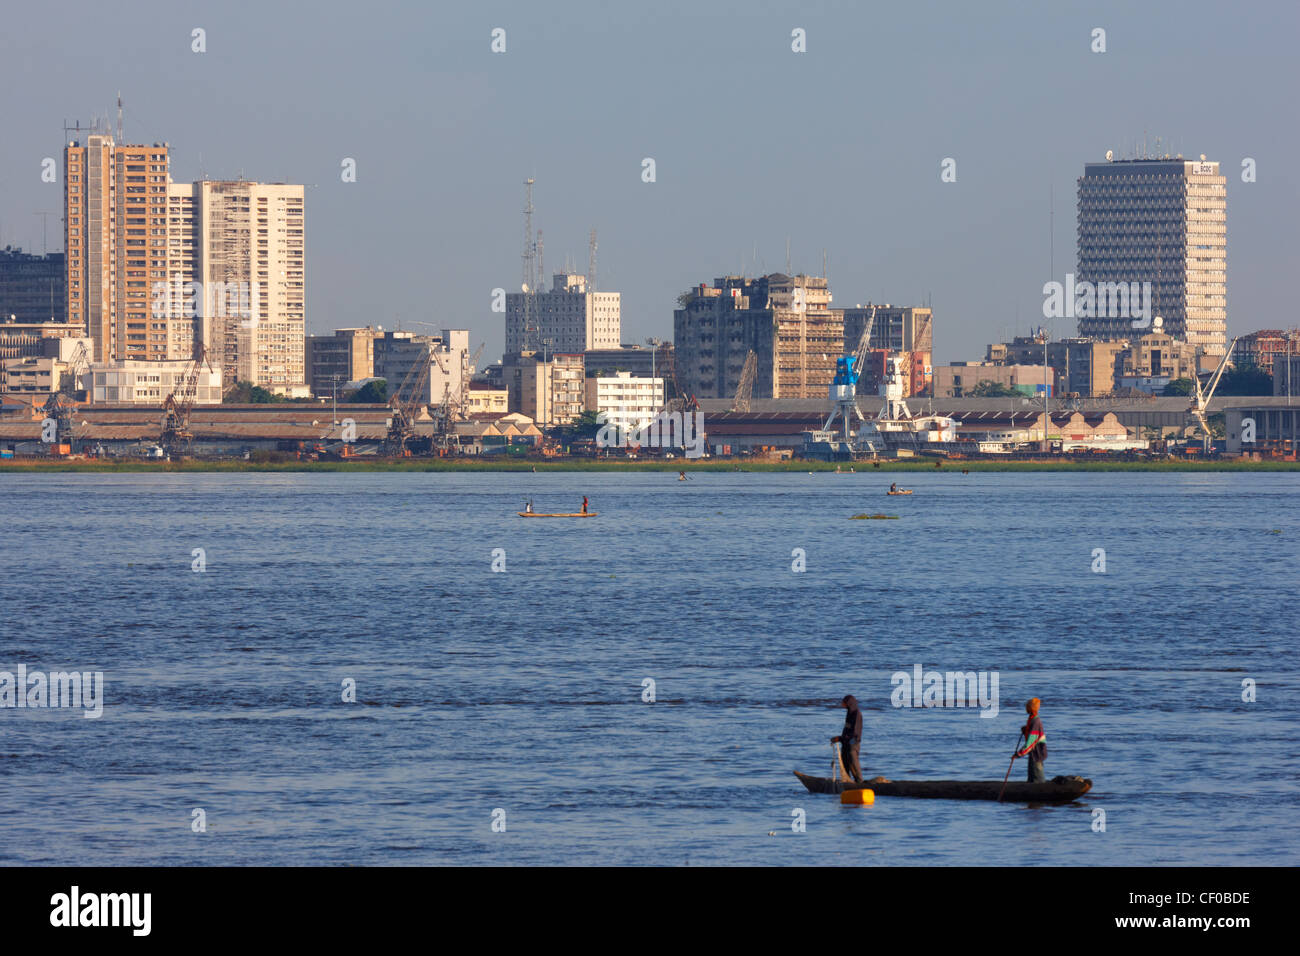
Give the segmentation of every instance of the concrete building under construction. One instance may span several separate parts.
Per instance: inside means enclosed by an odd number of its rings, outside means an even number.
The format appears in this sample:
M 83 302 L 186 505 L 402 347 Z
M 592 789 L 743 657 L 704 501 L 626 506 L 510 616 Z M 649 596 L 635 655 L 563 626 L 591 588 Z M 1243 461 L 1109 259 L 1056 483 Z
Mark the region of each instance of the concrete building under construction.
M 752 350 L 758 358 L 752 393 L 754 398 L 823 398 L 835 374 L 836 360 L 844 353 L 844 312 L 832 309 L 827 278 L 776 273 L 756 278 L 727 276 L 716 279 L 711 287 L 702 283 L 681 296 L 674 315 L 675 372 L 679 388 L 699 399 L 733 397 L 740 383 L 748 353 Z

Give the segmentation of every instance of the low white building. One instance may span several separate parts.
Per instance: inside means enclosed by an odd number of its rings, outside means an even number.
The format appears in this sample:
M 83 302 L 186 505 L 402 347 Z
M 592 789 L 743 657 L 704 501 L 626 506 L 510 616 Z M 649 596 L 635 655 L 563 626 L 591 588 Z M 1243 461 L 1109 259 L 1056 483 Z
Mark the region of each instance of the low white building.
M 638 429 L 652 420 L 664 405 L 664 378 L 635 377 L 629 372 L 618 372 L 613 375 L 591 377 L 586 380 L 586 411 L 605 414 L 604 422 L 631 429 Z
M 83 372 L 79 386 L 85 390 L 89 404 L 136 404 L 158 406 L 183 383 L 193 365 L 192 360 L 154 361 L 123 360 L 117 362 L 92 364 L 87 372 Z M 195 393 L 195 404 L 220 404 L 222 400 L 222 375 L 220 369 L 203 365 L 198 372 Z

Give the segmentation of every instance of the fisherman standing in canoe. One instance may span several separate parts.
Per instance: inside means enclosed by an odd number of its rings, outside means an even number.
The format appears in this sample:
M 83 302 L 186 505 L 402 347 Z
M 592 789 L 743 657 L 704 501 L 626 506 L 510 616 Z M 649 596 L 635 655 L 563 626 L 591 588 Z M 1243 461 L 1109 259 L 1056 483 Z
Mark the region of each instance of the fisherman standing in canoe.
M 1031 783 L 1045 783 L 1046 779 L 1043 764 L 1047 754 L 1044 729 L 1038 714 L 1041 702 L 1038 698 L 1034 698 L 1025 703 L 1028 719 L 1021 732 L 1026 741 L 1025 746 L 1016 752 L 1015 757 L 1029 756 L 1027 781 Z
M 838 705 L 847 711 L 842 735 L 831 737 L 831 743 L 841 743 L 841 761 L 847 774 L 851 776 L 855 782 L 862 783 L 862 776 L 859 760 L 859 751 L 862 732 L 862 718 L 856 698 L 847 694 Z
M 533 504 L 531 500 L 526 501 L 525 508 L 525 513 L 533 513 Z
M 586 514 L 588 510 L 588 497 L 584 495 L 581 508 L 581 513 Z

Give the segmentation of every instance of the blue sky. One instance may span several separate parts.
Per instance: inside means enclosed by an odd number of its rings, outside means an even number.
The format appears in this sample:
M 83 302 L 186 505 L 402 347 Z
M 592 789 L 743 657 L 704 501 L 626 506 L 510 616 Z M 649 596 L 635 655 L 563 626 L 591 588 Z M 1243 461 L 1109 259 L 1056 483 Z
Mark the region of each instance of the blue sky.
M 1075 184 L 1085 162 L 1132 152 L 1145 134 L 1149 150 L 1219 159 L 1228 178 L 1228 300 L 1230 333 L 1297 324 L 1291 290 L 1300 199 L 1295 173 L 1298 10 L 1295 3 L 802 3 L 344 3 L 86 3 L 7 8 L 0 43 L 6 130 L 0 141 L 0 243 L 41 251 L 41 211 L 50 212 L 50 249 L 61 249 L 61 186 L 40 182 L 41 159 L 61 155 L 64 122 L 112 115 L 118 89 L 125 99 L 127 140 L 171 142 L 174 179 L 237 178 L 307 183 L 308 332 L 359 324 L 465 327 L 491 358 L 503 347 L 502 319 L 490 311 L 492 288 L 519 288 L 524 178 L 535 177 L 535 227 L 544 231 L 548 272 L 570 259 L 585 270 L 589 229 L 599 230 L 599 286 L 623 293 L 624 341 L 671 335 L 673 301 L 685 288 L 726 273 L 784 270 L 788 238 L 794 270 L 820 273 L 824 248 L 836 305 L 933 303 L 938 361 L 982 357 L 985 343 L 1041 323 L 1042 283 L 1074 269 Z M 340 181 L 344 157 L 357 160 L 357 182 Z M 955 158 L 957 182 L 940 182 L 940 163 Z M 191 52 L 192 29 L 206 30 L 207 53 Z M 1258 181 L 1242 183 L 1239 164 L 1254 158 Z M 489 50 L 495 27 L 506 29 L 506 53 Z M 807 53 L 790 50 L 794 28 L 806 30 Z M 641 182 L 644 157 L 655 159 L 657 182 Z M 1106 53 L 1089 50 L 1096 27 L 1106 30 Z

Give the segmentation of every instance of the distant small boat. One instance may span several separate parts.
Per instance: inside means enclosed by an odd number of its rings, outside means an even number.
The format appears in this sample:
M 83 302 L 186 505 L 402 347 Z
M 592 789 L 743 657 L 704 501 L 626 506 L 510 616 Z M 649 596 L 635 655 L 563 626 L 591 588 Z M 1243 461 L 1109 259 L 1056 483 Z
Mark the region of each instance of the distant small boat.
M 517 512 L 518 516 L 528 518 L 586 518 L 598 516 L 599 512 L 559 513 Z
M 1000 781 L 953 781 L 933 780 L 891 781 L 883 777 L 877 777 L 860 784 L 813 776 L 794 771 L 796 776 L 809 792 L 835 794 L 848 790 L 871 789 L 877 796 L 889 796 L 965 800 L 997 800 L 1005 784 Z M 1045 783 L 1007 782 L 1002 797 L 1003 802 L 1030 803 L 1066 803 L 1079 798 L 1091 789 L 1092 781 L 1076 776 L 1058 776 Z
M 899 495 L 909 495 L 913 494 L 913 490 L 904 490 L 900 489 L 895 491 L 887 491 L 887 494 L 892 496 Z

